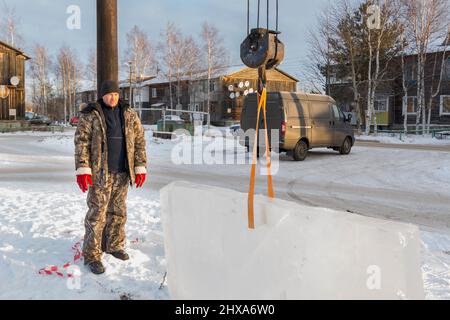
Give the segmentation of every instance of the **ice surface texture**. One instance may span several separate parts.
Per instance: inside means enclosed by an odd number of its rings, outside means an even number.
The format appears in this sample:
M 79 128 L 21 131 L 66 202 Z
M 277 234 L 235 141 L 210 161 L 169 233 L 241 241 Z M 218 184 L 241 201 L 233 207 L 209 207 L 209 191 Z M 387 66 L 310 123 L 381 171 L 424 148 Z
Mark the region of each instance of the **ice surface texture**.
M 230 190 L 179 182 L 167 186 L 161 192 L 161 201 L 166 254 L 168 265 L 168 285 L 172 299 L 276 299 L 424 299 L 424 293 L 420 262 L 420 236 L 418 228 L 413 225 L 382 220 L 327 209 L 308 207 L 282 200 L 272 200 L 259 195 L 255 200 L 256 230 L 250 231 L 247 227 L 247 195 Z

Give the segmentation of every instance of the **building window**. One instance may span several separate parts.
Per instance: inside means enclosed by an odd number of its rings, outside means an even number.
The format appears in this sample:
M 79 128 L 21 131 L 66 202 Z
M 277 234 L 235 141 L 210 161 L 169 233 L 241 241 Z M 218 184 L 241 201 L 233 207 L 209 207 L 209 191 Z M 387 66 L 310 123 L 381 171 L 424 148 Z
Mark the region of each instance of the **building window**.
M 2 52 L 0 52 L 0 84 L 5 84 L 7 76 L 7 70 L 5 67 L 5 54 Z
M 157 93 L 157 88 L 152 88 L 152 98 L 157 98 L 158 94 Z
M 414 63 L 409 63 L 406 65 L 405 76 L 405 80 L 408 81 L 413 81 L 417 80 L 417 65 L 414 61 Z
M 199 112 L 200 110 L 199 104 L 189 104 L 189 111 L 195 112 Z
M 448 95 L 442 95 L 440 99 L 440 115 L 450 115 L 450 96 Z
M 450 80 L 450 57 L 448 57 L 446 61 L 446 65 L 445 67 L 446 71 L 447 79 Z
M 216 83 L 213 81 L 211 81 L 210 84 L 210 92 L 215 92 L 216 90 Z
M 414 96 L 403 97 L 403 116 L 405 113 L 405 107 L 407 111 L 407 114 L 416 114 L 417 110 L 417 98 L 418 97 Z
M 344 116 L 344 115 L 337 106 L 338 105 L 333 104 L 332 107 L 333 112 L 334 116 L 335 119 L 339 121 L 343 121 L 345 117 Z
M 376 98 L 374 102 L 374 108 L 375 112 L 381 113 L 382 112 L 388 112 L 389 110 L 389 97 L 384 97 L 380 98 Z

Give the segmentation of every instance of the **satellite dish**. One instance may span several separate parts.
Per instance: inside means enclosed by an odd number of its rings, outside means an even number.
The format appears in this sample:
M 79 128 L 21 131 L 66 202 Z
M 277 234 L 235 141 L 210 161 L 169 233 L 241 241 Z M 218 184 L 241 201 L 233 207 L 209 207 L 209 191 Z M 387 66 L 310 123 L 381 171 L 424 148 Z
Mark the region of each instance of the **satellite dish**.
M 248 87 L 246 88 L 250 87 L 250 81 L 246 81 L 245 83 L 245 87 Z
M 0 98 L 2 99 L 6 99 L 9 95 L 9 88 L 7 86 L 1 85 L 0 86 Z
M 253 94 L 254 93 L 254 89 L 252 88 L 251 88 L 248 90 L 249 94 Z
M 20 82 L 20 78 L 16 76 L 15 76 L 11 78 L 10 81 L 11 85 L 16 86 L 18 86 Z
M 239 88 L 242 88 L 240 89 L 244 88 L 244 82 L 240 82 L 239 84 Z
M 239 98 L 241 95 L 241 93 L 240 92 L 236 92 L 235 96 L 237 97 L 235 98 Z
M 245 90 L 244 92 L 244 96 L 247 96 L 249 94 L 249 90 Z
M 228 90 L 231 92 L 235 91 L 234 90 L 234 86 L 233 85 L 229 85 Z
M 233 99 L 236 97 L 235 93 L 234 92 L 230 94 L 230 98 Z

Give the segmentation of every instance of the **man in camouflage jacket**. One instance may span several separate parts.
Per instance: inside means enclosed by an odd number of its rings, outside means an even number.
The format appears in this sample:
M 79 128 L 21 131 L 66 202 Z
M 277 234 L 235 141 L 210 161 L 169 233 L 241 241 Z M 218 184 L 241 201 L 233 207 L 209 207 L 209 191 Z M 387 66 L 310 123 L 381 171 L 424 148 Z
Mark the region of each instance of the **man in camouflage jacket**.
M 94 103 L 83 106 L 75 136 L 75 158 L 77 181 L 80 188 L 84 193 L 89 190 L 87 201 L 89 210 L 85 220 L 85 235 L 83 249 L 85 263 L 95 275 L 104 273 L 105 269 L 101 261 L 103 252 L 110 254 L 121 260 L 128 260 L 130 256 L 124 251 L 125 241 L 125 225 L 127 217 L 126 206 L 126 199 L 129 186 L 142 187 L 146 179 L 147 169 L 146 143 L 143 128 L 137 114 L 130 106 L 119 99 L 119 88 L 117 82 L 111 81 L 105 81 L 102 85 L 100 94 L 103 98 Z

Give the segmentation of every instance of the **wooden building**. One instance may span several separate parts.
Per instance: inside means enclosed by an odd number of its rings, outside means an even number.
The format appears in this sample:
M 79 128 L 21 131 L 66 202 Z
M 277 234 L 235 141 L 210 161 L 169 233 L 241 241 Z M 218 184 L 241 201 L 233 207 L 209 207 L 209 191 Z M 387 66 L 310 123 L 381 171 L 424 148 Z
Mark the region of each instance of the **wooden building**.
M 405 72 L 405 81 L 408 93 L 406 99 L 403 89 L 403 81 L 401 65 L 401 56 L 393 60 L 388 69 L 389 71 L 386 77 L 391 80 L 381 82 L 377 88 L 374 107 L 377 115 L 377 123 L 381 129 L 398 129 L 403 128 L 405 113 L 406 111 L 408 125 L 415 127 L 417 116 L 417 55 L 404 56 Z M 425 100 L 428 105 L 432 92 L 435 93 L 440 77 L 441 65 L 443 68 L 443 75 L 439 91 L 432 101 L 431 116 L 431 125 L 434 127 L 450 127 L 450 52 L 447 51 L 443 67 L 441 64 L 444 51 L 429 52 L 426 57 L 425 72 Z M 340 79 L 332 75 L 330 89 L 331 95 L 345 112 L 355 112 L 355 106 L 354 97 L 351 80 L 347 78 Z M 367 105 L 365 94 L 367 88 L 362 85 L 359 86 L 361 97 L 360 103 L 362 110 L 361 116 L 364 122 Z
M 178 110 L 203 112 L 207 112 L 208 90 L 208 82 L 206 74 L 202 72 L 192 75 L 190 79 L 185 78 L 180 81 L 180 89 L 176 80 L 171 83 L 172 89 L 170 91 L 170 84 L 164 76 L 157 76 L 147 81 L 141 85 L 139 90 L 134 90 L 133 107 L 139 112 L 139 105 L 146 109 L 161 109 L 162 107 L 171 108 Z M 228 68 L 212 78 L 210 83 L 211 119 L 212 124 L 222 126 L 239 122 L 246 94 L 257 89 L 258 71 L 241 66 L 233 68 Z M 267 87 L 269 92 L 280 91 L 296 92 L 298 80 L 279 69 L 268 70 L 267 77 Z M 160 111 L 145 111 L 140 112 L 141 119 L 144 124 L 154 124 L 163 117 Z M 123 80 L 120 85 L 122 98 L 129 101 L 129 84 Z M 79 93 L 82 102 L 87 102 L 93 95 L 93 90 Z M 178 113 L 178 115 L 187 120 L 193 120 L 189 113 Z M 178 103 L 178 93 L 180 93 L 180 103 Z M 172 90 L 172 99 L 169 97 Z M 232 86 L 233 90 L 229 91 Z
M 31 59 L 20 50 L 0 41 L 0 121 L 21 120 L 25 120 L 25 61 Z
M 231 68 L 222 72 L 221 75 L 217 76 L 212 79 L 210 88 L 211 122 L 216 125 L 221 126 L 233 124 L 239 122 L 243 107 L 246 94 L 257 89 L 258 73 L 257 69 L 252 69 L 242 66 L 235 68 Z M 277 68 L 272 70 L 267 71 L 267 92 L 280 91 L 296 92 L 298 80 L 292 76 Z M 207 112 L 207 85 L 208 81 L 203 76 L 203 79 L 192 81 L 191 88 L 190 106 L 192 110 Z

